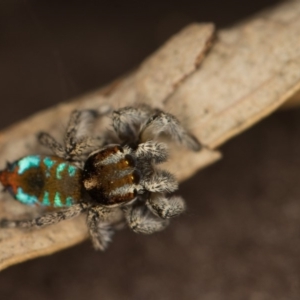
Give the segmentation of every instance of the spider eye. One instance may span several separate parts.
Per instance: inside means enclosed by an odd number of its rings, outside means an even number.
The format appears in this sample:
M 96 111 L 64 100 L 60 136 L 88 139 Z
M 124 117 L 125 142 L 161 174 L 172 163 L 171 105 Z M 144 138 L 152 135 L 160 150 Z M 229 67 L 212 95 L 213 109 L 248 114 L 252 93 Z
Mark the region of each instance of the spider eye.
M 134 184 L 138 184 L 140 182 L 141 176 L 139 171 L 135 170 L 132 174 L 131 177 L 132 181 Z
M 125 156 L 125 164 L 129 167 L 135 167 L 136 163 L 134 157 L 128 154 L 126 155 Z

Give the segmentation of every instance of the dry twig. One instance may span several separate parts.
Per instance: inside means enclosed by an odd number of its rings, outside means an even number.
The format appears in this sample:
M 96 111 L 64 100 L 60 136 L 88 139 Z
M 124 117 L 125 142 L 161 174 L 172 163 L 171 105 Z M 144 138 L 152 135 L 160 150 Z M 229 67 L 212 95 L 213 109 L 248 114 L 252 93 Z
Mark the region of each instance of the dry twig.
M 212 48 L 204 60 L 205 55 L 213 41 L 214 29 L 212 24 L 190 25 L 172 38 L 148 59 L 144 61 L 136 71 L 105 88 L 69 103 L 65 103 L 40 113 L 4 131 L 0 136 L 0 157 L 2 167 L 6 160 L 13 160 L 30 153 L 42 153 L 43 149 L 37 145 L 35 134 L 38 130 L 49 131 L 58 137 L 61 133 L 60 122 L 65 122 L 73 108 L 93 108 L 108 103 L 116 107 L 141 103 L 148 103 L 174 114 L 208 147 L 200 153 L 191 153 L 177 148 L 173 151 L 171 161 L 168 167 L 176 174 L 179 180 L 185 179 L 201 168 L 217 160 L 221 155 L 214 149 L 232 137 L 271 113 L 297 92 L 300 86 L 300 66 L 298 41 L 300 29 L 300 21 L 298 17 L 300 10 L 300 1 L 291 1 L 226 30 L 220 31 Z M 37 231 L 25 232 L 14 230 L 0 230 L 0 268 L 42 255 L 49 254 L 82 241 L 87 237 L 87 229 L 81 217 Z M 33 214 L 32 210 L 12 200 L 9 195 L 1 194 L 0 217 L 16 218 L 28 213 Z M 104 121 L 95 130 L 102 130 L 107 125 Z

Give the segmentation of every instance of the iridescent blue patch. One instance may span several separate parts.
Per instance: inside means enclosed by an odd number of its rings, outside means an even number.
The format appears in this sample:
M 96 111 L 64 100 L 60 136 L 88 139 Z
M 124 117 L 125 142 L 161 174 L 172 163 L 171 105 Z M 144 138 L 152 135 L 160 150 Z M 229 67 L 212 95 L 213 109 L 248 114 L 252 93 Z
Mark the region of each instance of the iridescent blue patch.
M 37 197 L 24 193 L 23 189 L 20 186 L 17 190 L 16 198 L 21 202 L 27 205 L 33 205 L 37 203 L 38 201 Z
M 62 202 L 61 203 L 60 193 L 58 192 L 56 192 L 54 199 L 54 207 L 60 207 L 64 206 Z
M 56 171 L 56 175 L 57 179 L 62 179 L 61 172 L 65 169 L 66 165 L 66 163 L 62 163 L 58 165 Z
M 68 168 L 68 172 L 70 177 L 73 177 L 75 175 L 76 171 L 77 168 L 75 166 L 71 165 L 69 165 Z
M 46 206 L 50 206 L 49 193 L 50 192 L 45 191 L 44 196 L 42 201 L 42 205 Z
M 33 167 L 39 167 L 40 163 L 40 157 L 36 155 L 31 155 L 33 156 L 27 156 L 23 158 L 18 161 L 19 171 L 18 169 L 18 174 L 22 174 L 27 170 Z
M 46 165 L 48 170 L 52 169 L 50 168 L 56 163 L 49 157 L 45 157 L 43 161 L 45 165 Z
M 71 197 L 67 197 L 66 200 L 66 206 L 72 206 L 73 204 L 73 199 Z
M 51 167 L 56 163 L 49 157 L 45 157 L 43 161 L 47 168 L 46 173 L 46 177 L 50 177 L 50 171 Z

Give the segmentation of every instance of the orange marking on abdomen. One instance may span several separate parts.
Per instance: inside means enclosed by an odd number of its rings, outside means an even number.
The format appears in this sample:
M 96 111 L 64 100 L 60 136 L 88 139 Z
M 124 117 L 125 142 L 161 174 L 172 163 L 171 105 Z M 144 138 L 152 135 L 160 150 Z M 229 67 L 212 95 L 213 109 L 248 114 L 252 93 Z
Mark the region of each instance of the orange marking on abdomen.
M 17 193 L 17 189 L 19 186 L 19 180 L 20 176 L 18 173 L 18 169 L 20 168 L 16 168 L 13 173 L 7 170 L 0 171 L 0 181 L 4 187 L 11 187 L 14 193 Z

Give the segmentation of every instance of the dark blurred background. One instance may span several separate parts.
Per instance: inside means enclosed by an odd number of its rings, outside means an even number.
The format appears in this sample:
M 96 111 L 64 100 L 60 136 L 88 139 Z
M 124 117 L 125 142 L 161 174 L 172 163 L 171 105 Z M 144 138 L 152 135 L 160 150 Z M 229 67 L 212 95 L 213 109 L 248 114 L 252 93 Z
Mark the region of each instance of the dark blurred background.
M 164 232 L 150 236 L 135 235 L 128 230 L 117 233 L 109 250 L 105 253 L 96 253 L 88 242 L 62 252 L 14 266 L 0 273 L 0 299 L 157 299 L 200 299 L 211 300 L 228 299 L 232 300 L 299 299 L 300 291 L 300 187 L 297 181 L 300 174 L 300 111 L 279 112 L 223 146 L 224 160 L 208 168 L 181 185 L 181 192 L 188 202 L 189 209 L 186 214 L 173 221 L 171 226 Z M 265 0 L 241 1 L 236 0 L 186 1 L 166 1 L 162 3 L 151 1 L 68 1 L 1 0 L 0 5 L 0 125 L 1 129 L 35 112 L 94 89 L 131 70 L 173 34 L 191 22 L 213 22 L 222 29 L 280 1 Z

